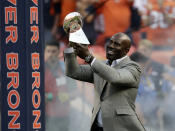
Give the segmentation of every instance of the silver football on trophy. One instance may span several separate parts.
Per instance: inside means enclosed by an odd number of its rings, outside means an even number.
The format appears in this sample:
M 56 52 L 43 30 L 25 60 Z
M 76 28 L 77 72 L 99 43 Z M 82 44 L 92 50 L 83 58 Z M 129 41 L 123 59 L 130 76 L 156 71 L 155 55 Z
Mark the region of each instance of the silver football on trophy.
M 83 24 L 82 17 L 80 14 L 81 13 L 76 12 L 72 12 L 67 15 L 66 16 L 64 20 L 63 27 L 64 31 L 68 34 L 69 34 L 69 41 L 71 42 L 85 44 L 90 44 L 90 43 L 87 38 L 85 34 L 82 29 Z
M 76 12 L 72 12 L 67 15 L 66 16 L 63 23 L 63 28 L 66 33 L 70 33 L 80 29 L 83 25 L 82 17 L 80 13 Z

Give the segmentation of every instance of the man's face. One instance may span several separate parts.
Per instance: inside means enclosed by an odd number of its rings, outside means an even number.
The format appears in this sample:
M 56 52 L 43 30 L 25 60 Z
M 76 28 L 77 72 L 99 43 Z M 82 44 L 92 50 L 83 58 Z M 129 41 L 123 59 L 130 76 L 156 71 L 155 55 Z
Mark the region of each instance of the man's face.
M 119 38 L 115 38 L 113 35 L 108 45 L 107 46 L 106 51 L 106 55 L 107 59 L 111 61 L 122 58 L 124 56 L 127 54 L 127 45 L 125 40 L 124 42 L 124 39 Z
M 59 50 L 57 46 L 56 46 L 47 45 L 45 49 L 45 60 L 48 61 L 46 60 L 53 61 L 56 57 L 58 60 Z

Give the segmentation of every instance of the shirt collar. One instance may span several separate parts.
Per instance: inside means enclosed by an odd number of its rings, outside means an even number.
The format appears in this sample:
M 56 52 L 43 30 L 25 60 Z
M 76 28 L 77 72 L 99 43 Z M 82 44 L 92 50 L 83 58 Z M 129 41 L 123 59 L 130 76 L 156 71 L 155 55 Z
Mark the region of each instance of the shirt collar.
M 128 56 L 125 56 L 119 59 L 114 60 L 111 65 L 111 67 L 113 67 L 118 64 L 124 59 Z M 107 64 L 109 64 L 109 61 L 107 61 Z

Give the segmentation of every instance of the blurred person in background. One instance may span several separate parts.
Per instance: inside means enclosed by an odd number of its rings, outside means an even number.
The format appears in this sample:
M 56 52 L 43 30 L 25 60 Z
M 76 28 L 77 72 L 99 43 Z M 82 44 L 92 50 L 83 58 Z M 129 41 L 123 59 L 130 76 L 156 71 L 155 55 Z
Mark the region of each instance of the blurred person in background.
M 107 63 L 100 61 L 93 56 L 89 51 L 87 46 L 84 46 L 80 44 L 70 42 L 70 48 L 65 49 L 64 52 L 65 59 L 66 73 L 68 76 L 78 80 L 94 83 L 95 88 L 94 91 L 95 95 L 94 102 L 94 106 L 91 124 L 91 131 L 122 131 L 126 130 L 141 131 L 145 130 L 143 126 L 137 117 L 135 110 L 135 106 L 134 104 L 137 93 L 138 86 L 140 78 L 140 72 L 141 74 L 140 66 L 136 63 L 130 60 L 126 55 L 130 48 L 131 44 L 131 40 L 126 34 L 122 33 L 116 33 L 111 37 L 111 41 L 107 47 L 106 53 Z M 76 58 L 76 55 L 85 60 L 89 65 L 78 65 Z
M 76 0 L 44 0 L 44 7 L 43 11 L 44 17 L 44 21 L 45 37 L 45 41 L 50 41 L 55 38 L 59 40 L 65 41 L 64 37 L 66 36 L 66 35 L 63 30 L 62 25 L 63 25 L 63 21 L 66 15 L 71 12 L 75 11 L 76 7 Z
M 55 35 L 58 29 L 58 23 L 60 19 L 61 9 L 61 0 L 44 0 L 43 9 L 44 7 L 43 11 L 44 19 L 44 31 L 45 41 L 51 41 Z
M 96 39 L 97 35 L 97 32 L 95 30 L 94 25 L 96 13 L 95 11 L 94 4 L 97 0 L 77 0 L 76 5 L 76 11 L 78 12 L 82 15 L 83 19 L 83 30 L 85 33 L 88 39 L 91 44 L 95 44 Z
M 63 22 L 65 17 L 68 13 L 76 11 L 76 4 L 77 0 L 60 0 L 61 5 L 61 9 L 60 7 L 61 11 L 59 21 L 57 23 L 57 32 L 55 34 L 55 38 L 60 41 L 63 41 L 65 44 L 67 41 L 66 36 L 67 36 L 63 29 Z
M 135 60 L 139 58 L 139 55 L 141 55 L 145 56 L 148 60 L 144 66 L 144 71 L 146 68 L 146 73 L 149 69 L 151 71 L 150 75 L 152 80 L 153 80 L 157 91 L 159 92 L 158 95 L 160 97 L 162 97 L 162 93 L 161 89 L 162 85 L 161 81 L 163 78 L 163 74 L 165 66 L 162 64 L 152 59 L 151 57 L 153 50 L 153 44 L 151 40 L 147 39 L 144 38 L 139 41 L 137 50 L 131 55 L 131 59 L 134 60 L 135 58 Z
M 164 112 L 162 111 L 163 105 L 164 102 L 169 91 L 169 82 L 165 81 L 164 76 L 165 66 L 151 59 L 151 55 L 153 50 L 153 45 L 151 41 L 146 39 L 141 39 L 143 40 L 139 41 L 138 48 L 136 52 L 135 52 L 130 56 L 132 60 L 136 61 L 137 62 L 142 65 L 143 73 L 141 79 L 141 81 L 139 87 L 139 91 L 136 102 L 137 111 L 147 129 L 151 130 L 156 131 L 157 129 L 162 130 L 164 129 L 164 125 L 163 116 Z
M 91 10 L 92 8 L 91 14 L 95 15 L 95 29 L 98 34 L 96 42 L 96 44 L 100 45 L 104 47 L 105 47 L 106 40 L 107 42 L 111 37 L 111 36 L 117 32 L 126 32 L 128 29 L 130 25 L 131 12 L 130 8 L 132 7 L 133 1 L 134 0 L 91 0 L 93 1 L 93 5 L 91 6 Z
M 157 99 L 157 94 L 154 82 L 151 78 L 151 71 L 149 66 L 150 62 L 150 58 L 152 51 L 152 42 L 146 39 L 144 39 L 140 41 L 139 44 L 137 51 L 133 53 L 130 57 L 132 60 L 137 62 L 141 65 L 142 69 L 142 73 L 138 91 L 138 93 L 136 101 L 136 111 L 140 117 L 142 122 L 144 123 L 146 129 L 153 131 L 157 121 L 157 116 L 156 111 L 157 113 L 157 107 L 156 103 Z
M 76 95 L 76 85 L 75 81 L 70 78 L 66 77 L 64 74 L 64 62 L 59 60 L 58 56 L 59 56 L 60 51 L 60 47 L 59 42 L 55 41 L 51 41 L 51 42 L 46 43 L 45 52 L 45 60 L 46 58 L 45 65 L 45 93 L 46 113 L 46 131 L 67 131 L 69 130 L 70 122 L 70 102 Z

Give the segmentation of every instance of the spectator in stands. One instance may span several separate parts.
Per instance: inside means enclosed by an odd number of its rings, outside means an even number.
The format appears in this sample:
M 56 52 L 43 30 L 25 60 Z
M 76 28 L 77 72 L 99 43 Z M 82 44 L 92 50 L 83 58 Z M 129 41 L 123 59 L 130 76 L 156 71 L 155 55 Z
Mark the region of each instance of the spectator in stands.
M 83 19 L 83 30 L 85 33 L 88 39 L 91 44 L 94 44 L 97 36 L 97 32 L 95 31 L 94 24 L 94 19 L 96 14 L 94 10 L 93 3 L 94 5 L 94 0 L 78 0 L 76 3 L 76 11 L 80 13 L 82 15 Z
M 64 17 L 69 13 L 75 11 L 76 7 L 76 0 L 45 0 L 44 3 L 44 11 L 43 9 L 44 15 L 44 19 L 45 35 L 45 39 L 46 41 L 50 41 L 54 38 L 56 38 L 60 40 L 64 40 L 65 34 L 62 28 Z
M 46 130 L 49 131 L 59 131 L 57 130 L 64 131 L 68 131 L 69 126 L 70 122 L 69 120 L 70 104 L 70 100 L 72 100 L 75 95 L 75 88 L 76 86 L 75 81 L 70 78 L 66 77 L 64 74 L 64 64 L 63 62 L 59 60 L 58 56 L 60 52 L 59 51 L 59 43 L 55 41 L 53 41 L 46 44 L 45 51 L 46 62 L 45 63 L 45 90 L 46 110 Z
M 66 35 L 63 29 L 63 22 L 65 17 L 68 13 L 76 11 L 76 0 L 60 0 L 61 4 L 61 9 L 60 18 L 57 24 L 58 28 L 56 35 L 56 39 L 60 40 L 65 42 L 66 40 L 65 35 L 66 37 Z
M 136 104 L 136 108 L 137 112 L 140 117 L 146 128 L 154 126 L 155 125 L 149 125 L 155 123 L 155 119 L 152 118 L 154 114 L 154 118 L 156 117 L 155 116 L 156 104 L 154 103 L 156 99 L 156 91 L 154 83 L 151 79 L 150 75 L 150 71 L 148 67 L 149 62 L 149 58 L 152 50 L 152 45 L 151 41 L 144 39 L 145 40 L 141 40 L 139 43 L 138 51 L 134 53 L 130 56 L 131 59 L 139 63 L 142 67 L 143 72 L 139 86 L 138 95 L 137 94 Z
M 133 3 L 133 0 L 98 0 L 96 7 L 98 7 L 96 11 L 97 15 L 95 27 L 98 32 L 101 32 L 97 39 L 97 44 L 101 44 L 103 47 L 107 39 L 108 41 L 110 37 L 117 32 L 126 32 L 130 25 L 131 10 L 130 9 Z
M 134 6 L 135 6 L 139 9 L 140 13 L 142 16 L 142 20 L 144 28 L 141 29 L 138 34 L 136 33 L 134 36 L 139 38 L 140 39 L 137 35 L 141 35 L 140 34 L 140 32 L 146 32 L 147 36 L 147 40 L 148 39 L 152 41 L 154 45 L 167 45 L 171 46 L 174 44 L 175 38 L 175 15 L 175 1 L 173 0 L 135 0 L 135 2 Z
M 147 40 L 148 39 L 144 39 L 139 42 L 139 46 L 137 51 L 131 55 L 131 59 L 139 63 L 143 68 L 143 72 L 140 83 L 139 88 L 139 92 L 137 97 L 136 106 L 138 108 L 136 108 L 139 115 L 144 123 L 146 128 L 149 130 L 154 130 L 152 131 L 159 129 L 161 130 L 162 128 L 162 121 L 163 121 L 161 109 L 162 108 L 161 106 L 162 102 L 163 104 L 164 98 L 163 96 L 165 92 L 163 84 L 160 84 L 160 81 L 164 80 L 163 79 L 161 75 L 163 72 L 164 71 L 160 72 L 156 67 L 159 67 L 162 71 L 162 65 L 161 64 L 154 61 L 150 58 L 152 51 L 153 46 L 151 41 Z
M 44 10 L 43 8 L 44 21 L 45 41 L 49 41 L 56 35 L 58 28 L 58 23 L 60 19 L 61 7 L 61 0 L 44 0 Z

